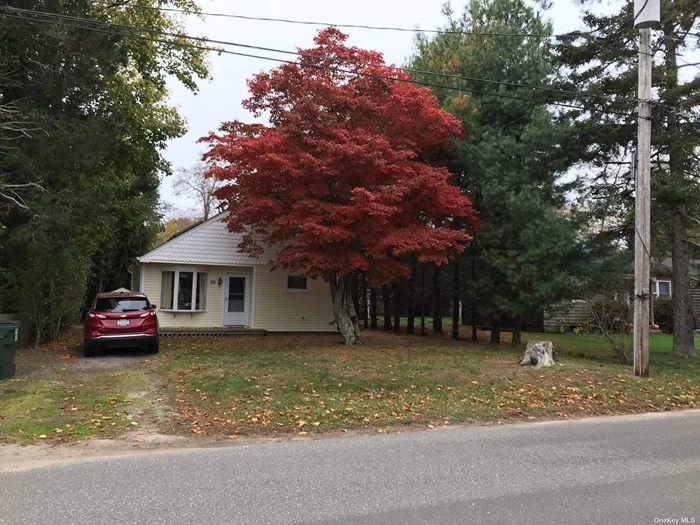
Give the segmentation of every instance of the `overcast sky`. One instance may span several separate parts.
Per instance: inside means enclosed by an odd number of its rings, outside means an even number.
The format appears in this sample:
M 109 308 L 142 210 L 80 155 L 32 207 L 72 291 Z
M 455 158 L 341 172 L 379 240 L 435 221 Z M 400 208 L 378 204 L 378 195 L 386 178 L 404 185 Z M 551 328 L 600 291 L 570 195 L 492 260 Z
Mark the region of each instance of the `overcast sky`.
M 250 120 L 249 114 L 240 108 L 240 101 L 247 97 L 246 79 L 260 71 L 274 67 L 273 63 L 250 58 L 223 55 L 210 57 L 212 81 L 200 83 L 200 92 L 195 95 L 173 82 L 171 86 L 171 103 L 177 106 L 188 125 L 188 133 L 179 139 L 171 141 L 165 154 L 175 169 L 192 165 L 198 161 L 204 148 L 196 140 L 216 128 L 223 120 Z M 227 13 L 260 17 L 284 18 L 327 22 L 432 29 L 442 25 L 444 19 L 441 13 L 442 0 L 300 0 L 293 2 L 286 0 L 199 0 L 203 11 Z M 209 17 L 202 21 L 192 17 L 188 22 L 187 33 L 210 38 L 295 51 L 296 47 L 310 47 L 318 27 Z M 350 44 L 383 52 L 387 62 L 401 65 L 413 50 L 413 33 L 353 29 L 345 31 L 350 34 Z M 553 7 L 549 14 L 557 34 L 581 27 L 576 0 L 553 0 Z M 190 203 L 174 195 L 169 181 L 166 177 L 161 190 L 163 199 L 181 209 L 189 208 Z M 457 11 L 463 2 L 452 1 Z M 618 3 L 614 0 L 609 0 L 605 3 Z

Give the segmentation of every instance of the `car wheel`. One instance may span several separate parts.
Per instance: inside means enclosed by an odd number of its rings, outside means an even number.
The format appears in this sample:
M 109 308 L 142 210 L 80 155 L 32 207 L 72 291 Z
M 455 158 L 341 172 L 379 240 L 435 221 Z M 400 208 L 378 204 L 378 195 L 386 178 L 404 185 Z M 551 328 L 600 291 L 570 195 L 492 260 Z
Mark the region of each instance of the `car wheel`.
M 96 353 L 94 349 L 89 347 L 86 345 L 84 345 L 83 350 L 84 357 L 88 358 L 93 357 L 97 354 Z
M 150 345 L 149 345 L 147 349 L 147 353 L 154 354 L 158 353 L 159 351 L 159 345 L 157 342 L 156 344 Z

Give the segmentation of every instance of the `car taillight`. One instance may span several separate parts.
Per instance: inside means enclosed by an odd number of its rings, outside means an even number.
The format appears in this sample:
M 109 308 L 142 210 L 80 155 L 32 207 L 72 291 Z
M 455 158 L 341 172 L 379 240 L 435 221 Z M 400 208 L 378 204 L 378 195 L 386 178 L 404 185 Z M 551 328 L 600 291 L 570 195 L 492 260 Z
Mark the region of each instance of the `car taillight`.
M 155 309 L 140 315 L 140 318 L 145 318 L 147 317 L 156 315 Z
M 89 313 L 88 316 L 90 318 L 106 319 L 106 316 L 98 314 Z

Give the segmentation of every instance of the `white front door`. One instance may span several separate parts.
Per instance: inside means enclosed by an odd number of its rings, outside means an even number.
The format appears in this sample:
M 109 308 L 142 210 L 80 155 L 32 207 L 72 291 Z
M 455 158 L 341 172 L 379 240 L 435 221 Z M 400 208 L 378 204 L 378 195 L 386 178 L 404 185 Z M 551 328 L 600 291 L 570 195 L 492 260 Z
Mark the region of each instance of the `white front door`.
M 248 301 L 248 280 L 247 276 L 230 274 L 226 274 L 225 278 L 224 315 L 224 326 L 249 326 Z

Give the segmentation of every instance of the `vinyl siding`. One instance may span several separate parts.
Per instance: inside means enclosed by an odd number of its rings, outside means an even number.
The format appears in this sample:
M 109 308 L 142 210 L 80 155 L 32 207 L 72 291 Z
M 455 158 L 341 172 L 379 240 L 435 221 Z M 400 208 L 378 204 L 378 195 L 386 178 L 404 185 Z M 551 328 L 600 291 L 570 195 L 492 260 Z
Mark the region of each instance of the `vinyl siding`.
M 229 272 L 251 276 L 248 283 L 252 283 L 252 269 L 247 267 L 197 266 L 161 264 L 145 264 L 141 267 L 144 274 L 144 292 L 152 302 L 158 305 L 158 319 L 161 327 L 205 327 L 210 328 L 223 326 L 222 316 L 224 285 L 218 286 L 218 278 L 224 279 L 224 274 Z M 208 273 L 207 308 L 205 312 L 175 312 L 160 311 L 162 271 L 172 271 L 178 268 L 183 269 L 194 269 L 199 272 L 204 272 Z
M 235 233 L 228 231 L 226 223 L 221 221 L 226 217 L 224 212 L 179 234 L 170 240 L 137 259 L 143 263 L 182 264 L 202 265 L 243 266 L 264 265 L 269 263 L 273 258 L 275 250 L 268 248 L 260 256 L 255 258 L 241 251 L 238 247 L 244 238 L 244 233 Z
M 245 274 L 249 276 L 249 287 L 256 295 L 248 294 L 251 327 L 273 331 L 291 331 L 310 332 L 325 331 L 332 332 L 336 330 L 335 325 L 329 324 L 334 318 L 328 284 L 322 280 L 309 279 L 309 291 L 286 291 L 286 282 L 287 272 L 282 270 L 270 271 L 270 266 L 258 266 L 254 276 L 252 267 L 187 265 L 161 264 L 142 264 L 141 269 L 144 275 L 144 292 L 152 302 L 158 305 L 158 315 L 161 328 L 210 328 L 223 326 L 222 314 L 225 284 L 218 286 L 218 278 L 225 279 L 225 273 Z M 191 313 L 187 312 L 174 313 L 160 310 L 162 271 L 172 271 L 178 268 L 182 270 L 191 269 L 208 274 L 207 306 L 206 312 Z
M 283 270 L 270 271 L 270 266 L 261 266 L 256 269 L 255 285 L 256 291 L 254 310 L 254 327 L 271 331 L 326 331 L 333 332 L 337 330 L 334 324 L 329 324 L 334 318 L 329 286 L 325 281 L 309 279 L 309 291 L 286 291 L 286 284 L 287 272 Z

